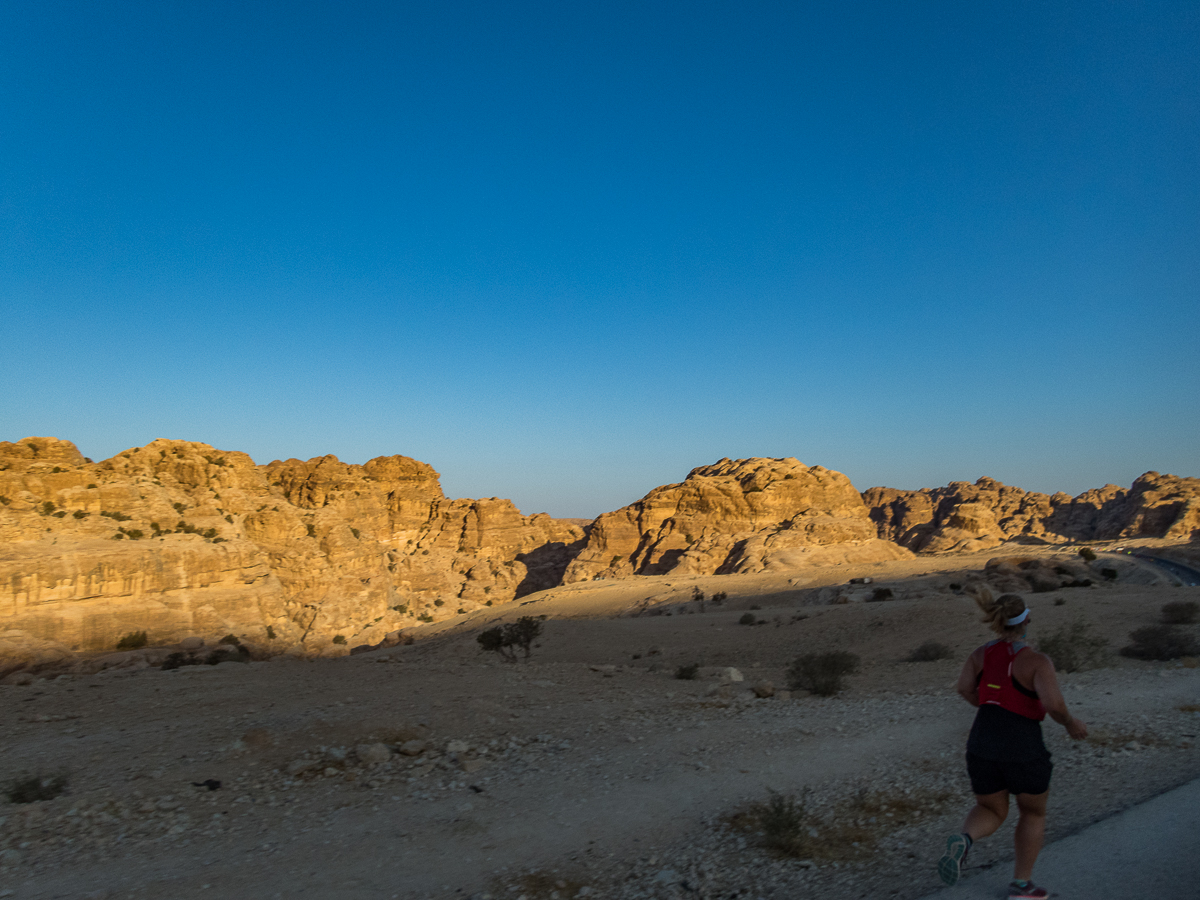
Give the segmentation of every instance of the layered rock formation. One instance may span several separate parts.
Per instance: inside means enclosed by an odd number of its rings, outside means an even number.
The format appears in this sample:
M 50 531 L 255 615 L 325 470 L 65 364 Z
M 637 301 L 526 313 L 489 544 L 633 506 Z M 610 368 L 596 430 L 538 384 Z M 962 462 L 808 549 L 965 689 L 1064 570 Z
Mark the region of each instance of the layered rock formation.
M 870 488 L 862 495 L 881 539 L 893 541 L 916 552 L 976 551 L 989 548 L 1011 539 L 1027 539 L 1052 543 L 1082 540 L 1116 540 L 1142 537 L 1171 538 L 1186 541 L 1200 536 L 1200 479 L 1146 472 L 1127 491 L 1112 484 L 1071 497 L 1063 492 L 1049 495 L 1008 486 L 986 477 L 974 483 L 954 482 L 943 488 L 904 491 L 880 487 Z
M 26 642 L 50 640 L 73 649 L 111 649 L 125 633 L 147 630 L 152 641 L 171 641 L 188 634 L 220 635 L 231 632 L 277 648 L 341 652 L 353 644 L 380 640 L 388 630 L 450 616 L 557 584 L 575 549 L 583 544 L 584 528 L 540 515 L 525 517 L 508 500 L 448 500 L 431 466 L 402 456 L 377 458 L 361 466 L 344 464 L 332 456 L 257 465 L 244 453 L 219 451 L 202 443 L 160 440 L 96 464 L 84 459 L 70 442 L 30 437 L 17 443 L 0 443 L 0 628 L 24 635 Z
M 725 460 L 693 470 L 682 483 L 660 486 L 632 505 L 600 516 L 593 524 L 584 547 L 567 569 L 564 582 L 668 573 L 707 574 L 741 573 L 854 560 L 898 558 L 909 554 L 892 544 L 878 539 L 862 498 L 845 475 L 819 466 L 809 467 L 794 459 Z

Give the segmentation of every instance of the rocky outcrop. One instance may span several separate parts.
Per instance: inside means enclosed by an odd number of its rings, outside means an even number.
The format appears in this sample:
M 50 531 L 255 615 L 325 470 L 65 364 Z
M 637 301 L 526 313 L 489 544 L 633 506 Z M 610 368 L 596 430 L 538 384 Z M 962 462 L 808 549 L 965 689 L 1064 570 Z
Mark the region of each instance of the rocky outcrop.
M 48 641 L 77 650 L 112 649 L 123 635 L 145 629 L 154 642 L 170 642 L 192 633 L 219 637 L 229 632 L 283 650 L 341 653 L 350 645 L 379 642 L 390 631 L 512 599 L 558 583 L 575 550 L 582 546 L 585 529 L 544 515 L 524 516 L 507 499 L 449 500 L 442 493 L 437 473 L 427 464 L 401 456 L 381 457 L 359 467 L 330 456 L 257 465 L 244 453 L 221 451 L 202 443 L 159 440 L 96 464 L 84 458 L 71 443 L 51 438 L 0 443 L 0 640 Z
M 1127 491 L 1112 484 L 1073 497 L 1061 492 L 1053 495 L 1026 491 L 983 477 L 973 484 L 955 481 L 943 488 L 904 491 L 880 487 L 867 489 L 862 496 L 881 539 L 893 541 L 916 552 L 978 551 L 1015 539 L 1052 543 L 1085 540 L 1112 540 L 1148 537 L 1187 540 L 1200 535 L 1200 479 L 1146 472 Z
M 819 466 L 809 467 L 794 459 L 727 459 L 693 470 L 682 483 L 658 487 L 636 503 L 600 516 L 593 525 L 584 547 L 566 570 L 565 582 L 667 573 L 714 574 L 751 572 L 837 562 L 855 558 L 895 558 L 907 553 L 878 539 L 863 501 L 846 476 Z

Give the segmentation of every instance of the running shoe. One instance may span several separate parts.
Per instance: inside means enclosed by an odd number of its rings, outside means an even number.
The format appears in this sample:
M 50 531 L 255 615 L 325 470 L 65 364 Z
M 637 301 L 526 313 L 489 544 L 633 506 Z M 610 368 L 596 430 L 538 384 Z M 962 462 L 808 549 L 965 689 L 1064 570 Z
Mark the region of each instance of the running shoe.
M 1047 890 L 1036 886 L 1031 881 L 1022 886 L 1015 881 L 1010 883 L 1008 896 L 1009 900 L 1045 900 L 1050 896 Z
M 938 873 L 942 881 L 949 886 L 956 884 L 960 877 L 962 864 L 965 859 L 969 845 L 966 835 L 959 833 L 948 837 L 946 845 L 946 852 L 939 860 L 937 866 Z

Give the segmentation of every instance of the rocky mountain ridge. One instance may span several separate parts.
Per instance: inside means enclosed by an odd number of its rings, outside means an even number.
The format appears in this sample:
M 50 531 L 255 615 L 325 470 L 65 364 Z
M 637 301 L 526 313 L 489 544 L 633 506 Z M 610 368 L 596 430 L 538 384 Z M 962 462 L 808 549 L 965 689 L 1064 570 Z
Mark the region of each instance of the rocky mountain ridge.
M 1200 533 L 1200 479 L 1146 473 L 1127 491 L 1112 485 L 1074 497 L 1026 492 L 989 479 L 912 492 L 874 487 L 860 494 L 844 474 L 791 459 L 720 460 L 588 524 L 540 515 L 524 516 L 508 499 L 447 499 L 432 466 L 404 456 L 379 457 L 357 466 L 330 456 L 257 465 L 248 455 L 194 442 L 158 440 L 97 463 L 84 458 L 73 444 L 53 438 L 28 438 L 0 445 L 0 657 L 33 645 L 48 653 L 110 650 L 130 632 L 147 631 L 151 642 L 168 643 L 189 635 L 234 635 L 274 653 L 341 655 L 357 644 L 375 644 L 399 630 L 514 601 L 529 593 L 573 582 L 658 574 L 703 575 L 765 572 L 901 558 L 912 554 L 981 550 L 1010 540 L 1057 542 L 1148 536 L 1187 540 Z

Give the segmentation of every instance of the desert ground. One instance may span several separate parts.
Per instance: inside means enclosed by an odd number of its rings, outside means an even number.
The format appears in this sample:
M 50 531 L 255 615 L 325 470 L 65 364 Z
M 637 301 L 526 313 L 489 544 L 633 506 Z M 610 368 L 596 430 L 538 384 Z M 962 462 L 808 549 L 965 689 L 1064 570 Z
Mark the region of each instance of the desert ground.
M 971 799 L 961 754 L 974 712 L 952 689 L 964 656 L 989 636 L 965 587 L 1002 548 L 984 553 L 832 567 L 785 575 L 663 576 L 580 583 L 535 594 L 502 611 L 485 610 L 422 630 L 413 643 L 344 658 L 111 670 L 0 687 L 0 783 L 38 776 L 67 778 L 66 792 L 42 803 L 0 803 L 0 896 L 18 898 L 452 898 L 558 900 L 569 898 L 915 898 L 940 886 L 932 869 L 945 833 L 956 829 Z M 1032 611 L 1031 642 L 1080 620 L 1110 648 L 1095 668 L 1059 675 L 1069 705 L 1092 728 L 1088 741 L 1074 743 L 1048 718 L 1044 728 L 1055 763 L 1047 837 L 1054 840 L 1200 776 L 1200 670 L 1193 661 L 1145 662 L 1117 655 L 1133 629 L 1157 622 L 1164 602 L 1200 599 L 1200 591 L 1150 563 L 1102 552 L 1121 575 L 1114 581 L 1026 596 Z M 830 650 L 853 651 L 862 663 L 837 695 L 757 696 L 786 686 L 786 668 L 798 655 Z M 804 804 L 806 833 L 802 856 L 778 856 L 763 844 L 754 810 L 775 793 Z M 480 649 L 479 630 L 526 615 L 546 617 L 530 658 L 511 662 Z M 1012 821 L 972 851 L 973 867 L 1009 865 Z M 912 663 L 907 655 L 930 639 L 949 646 L 950 658 Z M 1021 555 L 1065 556 L 1065 549 L 1020 547 Z M 891 601 L 864 600 L 880 587 L 892 589 Z M 678 668 L 695 664 L 696 679 L 675 678 Z

